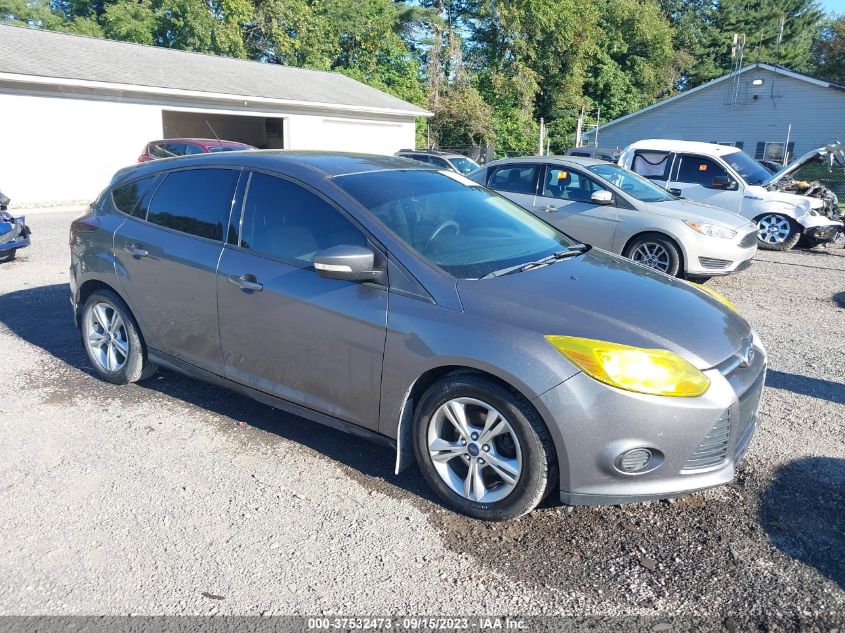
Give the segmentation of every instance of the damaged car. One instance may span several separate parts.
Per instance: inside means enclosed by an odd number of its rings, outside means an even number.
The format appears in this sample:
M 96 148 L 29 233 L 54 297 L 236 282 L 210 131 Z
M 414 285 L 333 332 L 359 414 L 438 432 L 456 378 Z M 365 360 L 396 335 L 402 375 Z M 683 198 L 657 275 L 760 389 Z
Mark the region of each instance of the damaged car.
M 826 202 L 821 198 L 782 190 L 773 184 L 781 179 L 766 170 L 763 166 L 737 147 L 690 141 L 653 139 L 635 142 L 626 148 L 619 160 L 620 165 L 650 179 L 675 195 L 730 210 L 754 221 L 758 228 L 758 246 L 764 250 L 791 250 L 804 235 L 814 244 L 834 241 L 843 230 L 842 219 L 828 216 Z
M 839 205 L 839 194 L 845 194 L 845 144 L 838 142 L 808 152 L 773 174 L 768 185 L 768 190 L 779 191 L 814 198 L 821 201 L 822 205 L 819 210 L 832 220 L 839 221 L 843 219 L 842 210 Z M 832 186 L 828 186 L 821 181 L 829 182 Z M 838 186 L 834 185 L 832 181 L 838 181 Z
M 10 261 L 15 258 L 17 250 L 30 245 L 30 228 L 26 225 L 24 216 L 14 217 L 8 210 L 9 199 L 0 191 L 0 263 Z

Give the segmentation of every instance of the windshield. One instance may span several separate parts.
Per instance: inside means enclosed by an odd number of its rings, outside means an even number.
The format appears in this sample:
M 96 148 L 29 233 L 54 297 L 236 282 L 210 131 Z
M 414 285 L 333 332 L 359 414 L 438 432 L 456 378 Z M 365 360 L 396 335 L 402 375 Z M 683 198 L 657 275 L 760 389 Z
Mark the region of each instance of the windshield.
M 504 268 L 534 261 L 565 249 L 574 244 L 572 240 L 510 201 L 452 172 L 428 170 L 389 170 L 334 177 L 333 181 L 389 227 L 394 234 L 424 257 L 455 277 L 463 279 L 477 279 Z
M 479 168 L 478 163 L 466 157 L 458 157 L 456 158 L 450 158 L 449 161 L 456 170 L 463 174 L 468 174 Z
M 736 151 L 721 156 L 742 178 L 747 184 L 754 185 L 763 185 L 767 183 L 772 175 L 761 165 L 743 151 Z
M 612 164 L 591 165 L 588 169 L 632 197 L 640 201 L 649 203 L 667 201 L 675 199 L 670 193 L 652 182 L 631 171 Z

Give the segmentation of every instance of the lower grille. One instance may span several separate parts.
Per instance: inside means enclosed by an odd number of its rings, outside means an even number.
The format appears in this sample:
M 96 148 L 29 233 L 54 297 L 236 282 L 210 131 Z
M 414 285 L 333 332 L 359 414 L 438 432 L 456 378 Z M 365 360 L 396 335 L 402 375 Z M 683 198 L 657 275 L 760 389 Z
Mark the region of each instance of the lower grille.
M 713 258 L 703 257 L 698 257 L 699 261 L 702 267 L 709 269 L 719 269 L 728 267 L 732 262 L 731 260 L 726 260 Z
M 722 415 L 695 451 L 690 456 L 684 465 L 682 470 L 693 470 L 707 468 L 718 465 L 724 462 L 727 456 L 731 430 L 730 410 L 728 409 Z
M 748 248 L 752 246 L 757 243 L 758 233 L 756 229 L 743 237 L 738 244 L 740 248 Z

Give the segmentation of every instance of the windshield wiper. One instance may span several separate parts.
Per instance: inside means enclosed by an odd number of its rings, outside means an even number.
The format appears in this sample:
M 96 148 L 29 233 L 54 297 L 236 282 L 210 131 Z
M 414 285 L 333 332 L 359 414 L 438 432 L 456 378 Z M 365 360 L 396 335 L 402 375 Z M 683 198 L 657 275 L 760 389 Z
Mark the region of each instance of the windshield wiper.
M 576 256 L 586 251 L 588 247 L 584 244 L 575 244 L 562 251 L 559 251 L 535 261 L 528 262 L 498 270 L 485 275 L 482 279 L 488 279 L 533 269 L 539 267 L 549 265 L 566 258 Z

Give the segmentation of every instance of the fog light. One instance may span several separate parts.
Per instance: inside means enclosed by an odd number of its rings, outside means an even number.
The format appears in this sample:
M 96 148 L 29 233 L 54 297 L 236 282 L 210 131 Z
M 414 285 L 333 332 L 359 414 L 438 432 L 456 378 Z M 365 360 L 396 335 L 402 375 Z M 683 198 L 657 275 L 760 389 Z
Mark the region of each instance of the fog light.
M 647 448 L 637 448 L 626 451 L 618 456 L 616 460 L 616 466 L 622 472 L 631 474 L 643 472 L 649 470 L 651 465 L 653 454 L 651 450 Z

